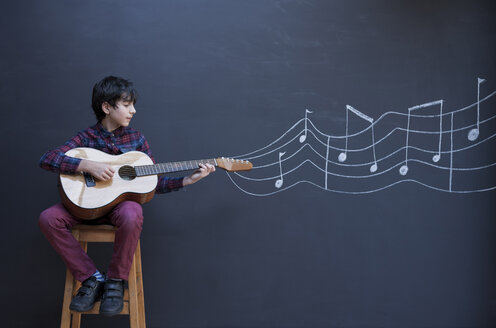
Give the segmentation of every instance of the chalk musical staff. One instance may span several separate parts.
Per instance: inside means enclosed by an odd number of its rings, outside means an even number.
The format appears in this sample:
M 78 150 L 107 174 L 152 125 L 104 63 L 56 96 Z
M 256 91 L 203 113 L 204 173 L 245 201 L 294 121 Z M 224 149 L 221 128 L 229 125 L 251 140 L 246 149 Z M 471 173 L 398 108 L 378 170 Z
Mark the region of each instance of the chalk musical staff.
M 376 172 L 378 167 L 377 164 L 376 155 L 375 151 L 374 132 L 373 119 L 370 117 L 364 114 L 350 105 L 346 105 L 346 125 L 345 146 L 345 150 L 339 154 L 338 159 L 341 163 L 342 162 L 346 161 L 347 157 L 348 145 L 348 138 L 349 134 L 348 132 L 349 122 L 349 118 L 348 111 L 350 111 L 359 117 L 367 121 L 371 124 L 372 138 L 372 145 L 374 160 L 374 164 L 372 164 L 370 168 L 370 172 Z
M 283 185 L 284 179 L 283 180 L 282 166 L 281 159 L 285 152 L 279 152 L 279 159 L 280 173 L 280 177 L 275 183 L 275 187 L 279 189 Z
M 496 158 L 488 159 L 486 148 L 496 144 L 496 131 L 492 122 L 496 122 L 496 113 L 481 120 L 482 113 L 478 113 L 477 125 L 467 122 L 455 128 L 454 116 L 471 110 L 476 106 L 484 107 L 496 101 L 496 90 L 480 98 L 479 88 L 477 101 L 457 109 L 451 108 L 447 111 L 443 99 L 407 108 L 409 112 L 387 111 L 374 120 L 351 106 L 346 106 L 346 135 L 330 135 L 320 131 L 308 116 L 311 111 L 306 110 L 305 117 L 300 119 L 280 136 L 263 147 L 243 155 L 229 156 L 255 160 L 252 175 L 237 173 L 228 176 L 233 184 L 244 193 L 255 196 L 269 196 L 295 187 L 301 184 L 309 184 L 324 191 L 346 194 L 366 194 L 382 191 L 406 183 L 413 183 L 429 189 L 443 192 L 468 194 L 496 190 L 496 184 L 487 179 L 487 175 L 494 175 L 496 168 Z M 399 177 L 407 175 L 411 161 L 424 166 L 427 169 L 449 174 L 449 182 L 444 182 L 431 174 L 417 174 L 415 179 Z M 350 133 L 350 111 L 371 124 L 357 132 Z M 349 147 L 353 144 L 348 142 L 348 138 L 363 136 L 371 129 L 371 144 L 357 148 Z M 427 144 L 416 145 L 413 135 L 431 135 L 438 143 L 435 151 Z M 411 120 L 418 118 L 433 120 L 439 119 L 439 130 L 423 127 L 419 121 L 413 129 Z M 385 120 L 386 116 L 405 116 L 409 119 L 406 128 L 391 125 L 391 120 Z M 397 144 L 395 140 L 397 130 L 404 130 L 406 134 L 406 147 Z M 474 142 L 456 147 L 455 141 L 466 138 L 469 129 L 475 130 L 470 134 Z M 301 159 L 293 166 L 285 165 L 284 174 L 282 168 L 283 155 L 285 159 L 296 158 Z M 283 177 L 298 170 L 305 170 L 294 176 L 303 177 L 289 183 Z M 441 151 L 443 138 L 449 134 L 451 144 L 448 149 Z M 335 147 L 332 139 L 340 140 L 346 139 L 345 148 Z M 430 106 L 440 106 L 435 115 L 429 114 L 424 109 Z M 489 132 L 482 138 L 478 133 L 483 124 Z M 358 155 L 351 164 L 346 157 L 348 152 Z M 414 156 L 422 153 L 432 155 L 428 160 Z M 341 160 L 331 158 L 333 151 L 340 152 Z M 484 156 L 472 156 L 483 146 Z M 366 160 L 371 147 L 374 157 L 373 161 Z M 443 126 L 449 116 L 451 123 L 450 130 Z M 305 131 L 298 130 L 303 120 L 305 121 Z M 381 147 L 381 154 L 377 159 L 375 149 Z M 369 168 L 371 173 L 363 174 L 363 167 Z M 274 174 L 274 170 L 269 168 L 279 166 L 279 171 Z M 325 181 L 320 183 L 321 177 L 320 172 L 325 175 Z M 460 159 L 458 167 L 454 161 L 455 156 Z M 441 163 L 441 156 L 450 158 Z M 486 80 L 478 78 L 479 86 Z M 482 178 L 475 180 L 473 174 L 477 174 Z M 376 130 L 382 136 L 376 140 Z M 242 179 L 245 185 L 238 184 L 238 179 Z M 469 149 L 471 156 L 463 156 Z M 312 134 L 311 140 L 307 140 L 308 133 Z M 321 165 L 316 159 L 324 161 Z M 396 174 L 399 167 L 400 175 Z M 377 173 L 379 164 L 381 170 Z M 308 166 L 312 167 L 307 173 Z
M 300 136 L 299 140 L 301 144 L 302 143 L 305 142 L 305 141 L 307 137 L 307 120 L 308 122 L 307 114 L 312 113 L 312 111 L 309 111 L 307 108 L 305 111 L 305 124 L 304 135 Z
M 468 140 L 473 141 L 475 141 L 478 137 L 480 132 L 479 128 L 480 120 L 480 84 L 486 81 L 485 80 L 485 79 L 478 78 L 478 86 L 477 91 L 478 89 L 477 96 L 477 127 L 473 129 L 471 129 L 468 133 Z
M 438 149 L 438 153 L 434 155 L 432 159 L 435 162 L 439 162 L 441 155 L 442 133 L 442 124 L 443 100 L 435 101 L 415 106 L 408 108 L 408 119 L 406 135 L 405 159 L 404 165 L 401 166 L 399 171 L 401 175 L 406 175 L 408 171 L 408 154 L 409 144 L 410 124 L 411 112 L 417 110 L 429 107 L 431 106 L 440 105 L 439 124 L 440 124 L 439 137 Z

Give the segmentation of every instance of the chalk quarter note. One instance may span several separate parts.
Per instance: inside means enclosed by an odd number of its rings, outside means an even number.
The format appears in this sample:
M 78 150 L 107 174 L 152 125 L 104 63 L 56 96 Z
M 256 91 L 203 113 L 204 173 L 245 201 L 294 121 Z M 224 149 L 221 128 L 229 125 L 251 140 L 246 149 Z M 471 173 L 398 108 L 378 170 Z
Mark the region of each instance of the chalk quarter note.
M 468 132 L 468 140 L 473 141 L 475 141 L 478 137 L 480 133 L 479 127 L 480 119 L 480 84 L 486 81 L 485 80 L 485 79 L 478 78 L 477 98 L 477 123 L 476 128 L 472 129 Z
M 433 156 L 433 161 L 436 162 L 440 161 L 441 155 L 442 131 L 442 124 L 443 100 L 435 101 L 415 106 L 408 108 L 408 115 L 407 132 L 406 136 L 405 159 L 405 163 L 401 166 L 399 171 L 401 175 L 406 175 L 408 171 L 408 154 L 409 142 L 410 122 L 411 112 L 417 110 L 432 106 L 439 105 L 440 107 L 439 121 L 440 127 L 439 132 L 438 153 Z
M 280 174 L 280 179 L 276 180 L 275 185 L 275 187 L 279 189 L 283 184 L 283 179 L 282 168 L 281 159 L 285 152 L 279 152 L 279 156 Z
M 374 164 L 372 164 L 370 168 L 370 172 L 372 173 L 376 172 L 378 168 L 376 156 L 375 147 L 374 127 L 374 126 L 373 122 L 371 122 L 371 123 L 372 143 L 374 160 Z
M 347 160 L 348 140 L 349 131 L 348 133 L 349 122 L 349 117 L 348 112 L 350 111 L 359 117 L 367 121 L 371 124 L 372 138 L 372 145 L 374 160 L 374 164 L 372 164 L 370 168 L 370 172 L 376 172 L 378 167 L 377 165 L 375 149 L 374 134 L 374 127 L 372 118 L 364 114 L 350 105 L 346 105 L 346 128 L 345 151 L 339 154 L 338 159 L 341 163 Z
M 307 123 L 308 119 L 307 118 L 307 114 L 312 113 L 314 112 L 307 110 L 306 108 L 305 113 L 305 126 L 304 133 L 299 139 L 300 143 L 306 142 L 305 141 L 307 137 Z

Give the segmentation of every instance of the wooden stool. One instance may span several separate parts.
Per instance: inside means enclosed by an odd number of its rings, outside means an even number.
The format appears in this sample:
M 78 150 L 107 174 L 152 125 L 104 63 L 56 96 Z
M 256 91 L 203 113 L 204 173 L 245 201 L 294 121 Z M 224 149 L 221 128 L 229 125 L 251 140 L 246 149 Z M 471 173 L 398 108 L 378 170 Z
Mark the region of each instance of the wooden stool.
M 124 296 L 124 306 L 121 314 L 126 314 L 130 316 L 130 328 L 146 328 L 145 316 L 141 261 L 140 242 L 139 239 L 130 271 L 128 282 L 128 289 L 125 289 Z M 68 308 L 72 299 L 81 285 L 80 281 L 75 280 L 68 269 L 66 275 L 62 313 L 61 320 L 61 328 L 67 328 L 71 327 L 71 318 L 72 320 L 72 328 L 80 328 L 81 314 L 99 314 L 100 301 L 96 302 L 92 310 L 83 313 L 72 311 Z M 72 232 L 74 236 L 80 243 L 86 253 L 88 242 L 114 242 L 116 227 L 111 225 L 87 225 L 81 224 L 73 227 Z

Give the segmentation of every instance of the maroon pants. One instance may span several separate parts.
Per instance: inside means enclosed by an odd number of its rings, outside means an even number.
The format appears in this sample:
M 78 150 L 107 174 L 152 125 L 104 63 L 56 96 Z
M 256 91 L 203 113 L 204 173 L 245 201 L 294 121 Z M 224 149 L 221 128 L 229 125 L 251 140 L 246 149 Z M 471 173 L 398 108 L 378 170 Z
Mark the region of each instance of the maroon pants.
M 50 243 L 60 255 L 68 268 L 76 279 L 82 282 L 94 274 L 97 269 L 94 263 L 83 249 L 79 243 L 73 236 L 70 230 L 76 224 L 88 222 L 88 221 L 76 218 L 70 214 L 62 204 L 57 204 L 41 212 L 39 220 L 39 224 L 42 231 Z M 116 206 L 111 212 L 104 217 L 94 220 L 99 224 L 111 224 L 117 227 L 112 258 L 108 268 L 107 277 L 112 278 L 128 280 L 129 273 L 134 255 L 142 228 L 143 221 L 142 208 L 140 204 L 132 201 L 124 201 Z

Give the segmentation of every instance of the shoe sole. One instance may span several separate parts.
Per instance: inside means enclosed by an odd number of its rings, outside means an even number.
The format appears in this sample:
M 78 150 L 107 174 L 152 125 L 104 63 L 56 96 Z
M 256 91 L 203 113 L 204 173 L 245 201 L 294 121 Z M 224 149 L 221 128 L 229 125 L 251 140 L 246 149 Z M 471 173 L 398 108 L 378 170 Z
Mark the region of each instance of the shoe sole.
M 81 309 L 77 309 L 70 306 L 69 307 L 70 310 L 77 312 L 86 312 L 92 310 L 94 306 L 94 304 L 90 306 L 91 307 Z
M 100 314 L 104 316 L 109 317 L 117 315 L 121 313 L 123 309 L 123 305 L 118 311 L 107 312 L 99 311 Z

